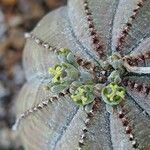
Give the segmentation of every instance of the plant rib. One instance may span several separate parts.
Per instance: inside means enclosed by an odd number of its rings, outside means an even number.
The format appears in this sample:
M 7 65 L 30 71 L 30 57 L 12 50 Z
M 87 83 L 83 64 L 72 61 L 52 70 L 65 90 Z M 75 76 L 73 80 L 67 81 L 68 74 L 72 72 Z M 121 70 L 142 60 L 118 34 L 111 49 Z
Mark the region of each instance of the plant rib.
M 121 110 L 117 113 L 118 118 L 120 119 L 125 130 L 125 133 L 129 136 L 129 140 L 133 143 L 131 143 L 133 148 L 136 150 L 140 150 L 138 141 L 136 140 L 134 135 L 133 132 L 133 128 L 130 124 L 127 116 L 127 109 L 123 108 L 125 107 L 124 104 L 121 106 Z
M 136 18 L 141 8 L 143 7 L 144 3 L 146 0 L 140 0 L 137 5 L 135 9 L 134 9 L 132 14 L 129 18 L 128 21 L 124 27 L 119 38 L 118 37 L 118 41 L 116 49 L 118 52 L 121 52 L 124 46 L 126 39 L 126 38 L 130 31 L 132 27 L 133 22 Z
M 35 106 L 34 106 L 31 108 L 27 110 L 18 116 L 16 121 L 12 128 L 14 131 L 17 130 L 22 120 L 26 118 L 34 113 L 36 113 L 36 112 L 41 110 L 42 109 L 46 107 L 51 103 L 53 103 L 53 102 L 58 100 L 59 98 L 63 97 L 68 94 L 68 90 L 66 93 L 60 93 L 56 96 L 53 96 L 45 100 L 43 100 L 38 104 Z
M 84 5 L 84 9 L 86 16 L 87 21 L 88 23 L 88 27 L 90 35 L 92 46 L 94 51 L 96 51 L 99 57 L 103 59 L 106 57 L 106 52 L 105 47 L 100 38 L 98 35 L 97 31 L 96 31 L 94 23 L 92 16 L 91 10 L 90 10 L 88 1 L 86 0 L 84 0 L 83 5 Z
M 124 79 L 123 78 L 122 84 L 123 82 L 123 85 L 127 87 L 127 86 L 132 90 L 137 90 L 135 91 L 140 92 L 146 95 L 149 95 L 150 91 L 150 84 L 140 83 L 135 81 L 128 78 Z
M 95 100 L 95 102 L 91 111 L 87 113 L 86 111 L 86 113 L 87 117 L 86 115 L 86 119 L 84 123 L 85 125 L 83 129 L 82 127 L 82 134 L 80 136 L 80 140 L 79 138 L 77 150 L 82 150 L 83 146 L 85 146 L 85 141 L 87 138 L 86 133 L 88 133 L 90 124 L 91 124 L 92 119 L 94 119 L 94 117 L 97 111 L 100 106 L 99 103 L 100 105 L 100 101 L 97 97 Z
M 82 58 L 79 56 L 75 56 L 76 61 L 78 64 L 78 65 L 87 70 L 92 74 L 94 79 L 101 81 L 105 81 L 106 79 L 106 73 L 107 71 L 101 68 L 101 70 L 99 66 L 93 63 L 92 62 Z M 25 36 L 26 39 L 31 39 L 35 42 L 40 46 L 41 46 L 45 49 L 47 49 L 56 53 L 57 53 L 58 49 L 59 48 L 54 47 L 53 48 L 50 44 L 46 43 L 39 38 L 34 35 L 31 33 L 26 33 Z M 97 75 L 98 72 L 101 76 L 99 78 Z M 104 73 L 105 71 L 105 75 Z
M 138 66 L 140 62 L 144 63 L 148 60 L 150 59 L 150 51 L 147 51 L 143 53 L 135 56 L 131 56 L 127 57 L 127 61 L 129 65 L 134 66 Z

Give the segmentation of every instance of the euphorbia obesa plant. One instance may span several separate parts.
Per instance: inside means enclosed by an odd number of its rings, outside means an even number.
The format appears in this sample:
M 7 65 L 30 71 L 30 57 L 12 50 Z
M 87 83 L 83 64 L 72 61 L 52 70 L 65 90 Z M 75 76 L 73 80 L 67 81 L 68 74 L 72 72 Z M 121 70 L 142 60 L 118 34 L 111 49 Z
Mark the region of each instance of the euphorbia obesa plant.
M 32 32 L 26 34 L 27 42 L 24 52 L 24 66 L 27 78 L 27 82 L 20 93 L 17 104 L 17 120 L 14 129 L 17 129 L 25 148 L 31 150 L 83 150 L 129 150 L 133 149 L 140 150 L 150 150 L 150 53 L 150 28 L 149 24 L 150 18 L 150 0 L 124 0 L 91 0 L 68 0 L 68 6 L 64 7 L 52 12 L 43 18 Z

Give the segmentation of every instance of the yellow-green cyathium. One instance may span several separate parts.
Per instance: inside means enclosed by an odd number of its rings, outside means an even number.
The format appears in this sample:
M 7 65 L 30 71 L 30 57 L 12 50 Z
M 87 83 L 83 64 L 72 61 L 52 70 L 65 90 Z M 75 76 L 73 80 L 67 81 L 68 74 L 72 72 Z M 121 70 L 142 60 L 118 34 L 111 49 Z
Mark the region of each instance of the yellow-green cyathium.
M 53 67 L 49 68 L 49 73 L 53 76 L 52 81 L 54 83 L 55 83 L 59 82 L 62 75 L 62 73 L 63 69 L 61 65 L 56 65 Z
M 70 52 L 70 50 L 66 48 L 60 48 L 57 52 L 58 55 L 62 55 L 66 57 L 67 57 L 67 56 Z
M 73 66 L 73 65 L 65 63 L 61 63 L 63 64 L 58 64 L 53 67 L 49 68 L 49 72 L 52 77 L 52 83 L 63 83 L 65 81 L 75 81 L 73 80 L 78 79 L 79 75 L 79 73 L 78 69 Z
M 75 103 L 81 106 L 85 106 L 85 105 L 89 104 L 94 101 L 95 96 L 94 95 L 94 86 L 92 85 L 81 85 L 83 86 L 79 86 L 75 91 L 74 94 L 71 95 L 71 97 Z
M 72 82 L 79 79 L 80 75 L 80 73 L 76 62 L 74 56 L 69 49 L 61 48 L 57 53 L 59 57 L 60 63 L 55 65 L 54 67 L 50 67 L 49 70 L 49 74 L 50 74 L 52 78 L 51 82 L 48 86 L 53 93 L 58 93 L 62 91 L 67 89 Z
M 117 84 L 118 83 L 111 83 L 109 84 L 103 88 L 101 93 L 102 97 L 102 98 L 104 101 L 106 103 L 110 105 L 117 105 L 124 99 L 125 95 L 125 89 Z

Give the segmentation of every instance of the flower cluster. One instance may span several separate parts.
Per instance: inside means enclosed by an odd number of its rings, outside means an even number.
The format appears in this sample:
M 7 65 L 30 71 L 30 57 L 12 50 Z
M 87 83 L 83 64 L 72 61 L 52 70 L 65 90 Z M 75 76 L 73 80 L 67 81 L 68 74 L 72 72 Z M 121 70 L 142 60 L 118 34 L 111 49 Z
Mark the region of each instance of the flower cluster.
M 102 97 L 105 103 L 109 104 L 110 105 L 117 105 L 124 99 L 125 95 L 125 91 L 123 87 L 119 86 L 119 85 L 121 81 L 120 74 L 120 70 L 122 63 L 121 59 L 118 55 L 114 55 L 109 58 L 105 66 L 109 66 L 111 65 L 114 69 L 110 75 L 109 74 L 108 80 L 109 84 L 100 85 L 100 84 L 94 82 L 90 74 L 90 73 L 83 71 L 80 70 L 75 58 L 73 54 L 69 49 L 61 48 L 57 53 L 60 63 L 55 65 L 54 67 L 49 68 L 49 72 L 52 77 L 51 83 L 49 85 L 50 91 L 56 94 L 57 94 L 66 90 L 70 90 L 72 100 L 78 105 L 81 106 L 91 105 L 96 97 Z

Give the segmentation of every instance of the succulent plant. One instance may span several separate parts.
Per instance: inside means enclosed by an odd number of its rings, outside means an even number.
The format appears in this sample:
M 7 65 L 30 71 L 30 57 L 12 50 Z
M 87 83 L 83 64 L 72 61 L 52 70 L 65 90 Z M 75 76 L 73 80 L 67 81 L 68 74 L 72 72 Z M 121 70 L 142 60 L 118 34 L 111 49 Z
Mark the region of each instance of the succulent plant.
M 24 52 L 24 65 L 27 81 L 19 95 L 17 103 L 17 120 L 14 129 L 17 128 L 25 149 L 34 150 L 32 149 L 41 150 L 99 150 L 150 150 L 150 43 L 150 28 L 149 24 L 150 18 L 150 0 L 124 0 L 91 0 L 68 0 L 68 5 L 52 12 L 42 19 L 36 27 L 31 33 L 26 34 L 27 42 Z M 48 90 L 43 89 L 48 85 Z

